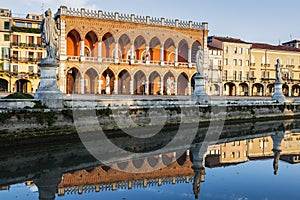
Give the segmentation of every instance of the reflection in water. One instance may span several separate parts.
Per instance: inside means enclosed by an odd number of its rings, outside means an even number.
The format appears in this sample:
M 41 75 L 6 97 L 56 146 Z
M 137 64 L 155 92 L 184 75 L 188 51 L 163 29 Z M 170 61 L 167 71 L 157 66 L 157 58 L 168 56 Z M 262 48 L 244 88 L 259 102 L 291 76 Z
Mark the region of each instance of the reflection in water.
M 224 128 L 225 132 L 218 141 L 210 142 L 210 143 L 198 141 L 188 149 L 173 149 L 168 152 L 162 152 L 158 155 L 150 155 L 146 158 L 138 158 L 126 159 L 104 166 L 92 157 L 89 154 L 81 144 L 64 145 L 57 147 L 50 147 L 46 150 L 37 152 L 32 150 L 26 151 L 16 155 L 16 157 L 12 158 L 2 153 L 2 157 L 0 160 L 0 173 L 1 177 L 0 182 L 1 190 L 8 190 L 10 185 L 27 181 L 27 185 L 31 186 L 36 185 L 39 192 L 39 199 L 44 200 L 55 199 L 55 196 L 78 195 L 90 192 L 129 190 L 137 188 L 159 187 L 163 185 L 170 184 L 191 183 L 193 192 L 196 199 L 198 199 L 201 193 L 201 185 L 205 185 L 206 168 L 215 168 L 217 167 L 235 165 L 253 160 L 261 160 L 273 158 L 273 166 L 275 176 L 278 172 L 279 159 L 291 163 L 298 163 L 300 156 L 300 135 L 297 123 L 291 122 L 277 127 L 270 123 L 251 126 L 251 130 L 245 135 L 243 127 L 234 133 L 230 127 Z M 155 169 L 164 163 L 169 163 L 173 163 L 156 171 L 151 171 L 151 168 Z M 131 171 L 135 173 L 128 173 Z

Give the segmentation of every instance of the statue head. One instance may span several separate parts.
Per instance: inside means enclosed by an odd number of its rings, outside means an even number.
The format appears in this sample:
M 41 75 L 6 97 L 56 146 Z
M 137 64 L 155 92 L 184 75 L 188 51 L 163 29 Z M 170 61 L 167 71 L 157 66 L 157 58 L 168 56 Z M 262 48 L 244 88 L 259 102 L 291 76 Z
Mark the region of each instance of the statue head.
M 48 10 L 45 11 L 45 15 L 46 17 L 49 16 L 51 17 L 52 15 L 51 9 L 49 7 Z

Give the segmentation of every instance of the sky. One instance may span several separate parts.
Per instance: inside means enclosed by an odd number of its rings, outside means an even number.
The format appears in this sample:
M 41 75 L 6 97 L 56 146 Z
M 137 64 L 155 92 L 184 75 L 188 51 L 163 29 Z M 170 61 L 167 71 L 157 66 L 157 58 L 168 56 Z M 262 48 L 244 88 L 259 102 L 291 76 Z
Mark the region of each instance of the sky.
M 249 1 L 241 0 L 172 0 L 27 0 L 23 1 L 17 0 L 0 0 L 0 7 L 10 9 L 14 13 L 24 14 L 33 13 L 43 13 L 44 10 L 51 8 L 54 14 L 61 5 L 73 8 L 83 8 L 95 10 L 101 10 L 111 12 L 115 12 L 155 17 L 163 17 L 173 19 L 189 20 L 199 22 L 208 22 L 209 28 L 209 35 L 239 38 L 248 42 L 256 42 L 277 45 L 282 42 L 286 42 L 292 39 L 300 39 L 300 14 L 299 10 L 300 4 L 300 0 L 286 0 L 282 1 L 276 0 L 253 0 Z

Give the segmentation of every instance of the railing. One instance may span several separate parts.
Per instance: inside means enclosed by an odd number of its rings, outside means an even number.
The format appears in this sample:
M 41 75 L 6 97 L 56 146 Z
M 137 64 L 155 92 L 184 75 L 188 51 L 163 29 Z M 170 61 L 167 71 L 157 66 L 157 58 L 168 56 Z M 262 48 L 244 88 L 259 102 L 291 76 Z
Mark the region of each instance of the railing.
M 67 56 L 67 60 L 70 61 L 75 61 L 80 62 L 78 61 L 91 62 L 101 62 L 114 63 L 116 59 L 112 58 L 104 58 L 98 59 L 98 57 L 84 57 L 84 59 L 79 59 L 82 57 L 78 56 Z M 129 64 L 127 63 L 134 64 L 147 64 L 147 62 L 144 60 L 138 60 L 122 59 L 118 59 L 118 62 L 124 64 Z M 185 67 L 196 68 L 196 63 L 190 63 L 190 64 L 187 62 L 178 62 L 178 66 L 181 67 Z M 149 65 L 161 65 L 161 61 L 157 60 L 149 60 L 148 63 Z M 175 66 L 176 63 L 173 61 L 164 61 L 164 65 L 171 66 Z M 21 60 L 18 58 L 16 58 L 16 60 Z
M 90 10 L 86 10 L 83 8 L 80 9 L 68 8 L 64 6 L 61 6 L 57 13 L 54 15 L 57 16 L 62 15 L 78 17 L 95 18 L 99 19 L 110 20 L 135 23 L 146 24 L 158 26 L 164 26 L 182 28 L 193 29 L 204 30 L 208 29 L 207 24 L 207 23 L 194 22 L 190 21 L 185 21 L 176 19 L 176 20 L 161 18 L 151 18 L 148 16 L 137 16 L 134 14 L 119 14 L 118 12 L 112 13 L 114 12 L 104 12 L 101 10 L 96 11 Z
M 11 57 L 11 60 L 14 62 L 28 62 L 35 63 L 41 61 L 41 58 L 32 58 L 28 57 L 30 58 L 18 57 Z
M 45 48 L 45 45 L 41 44 L 26 43 L 22 43 L 12 42 L 12 46 L 18 47 L 29 48 Z

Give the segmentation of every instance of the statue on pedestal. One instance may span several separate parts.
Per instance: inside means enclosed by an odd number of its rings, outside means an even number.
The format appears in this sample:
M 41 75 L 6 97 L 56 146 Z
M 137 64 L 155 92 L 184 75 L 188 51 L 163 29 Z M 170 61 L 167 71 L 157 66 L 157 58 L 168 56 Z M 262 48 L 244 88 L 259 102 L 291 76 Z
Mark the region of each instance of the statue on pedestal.
M 204 60 L 203 56 L 204 52 L 203 54 L 203 49 L 200 45 L 198 48 L 198 50 L 196 56 L 196 63 L 197 71 L 199 75 L 204 75 L 202 74 L 203 60 Z
M 278 58 L 276 61 L 276 82 L 281 83 L 282 81 L 281 74 L 279 68 L 279 62 L 280 62 Z
M 42 33 L 42 40 L 46 45 L 47 56 L 46 59 L 55 60 L 57 59 L 58 45 L 58 40 L 59 32 L 56 26 L 55 20 L 52 17 L 52 13 L 50 9 L 50 7 L 45 13 L 45 17 L 42 21 L 41 27 Z

